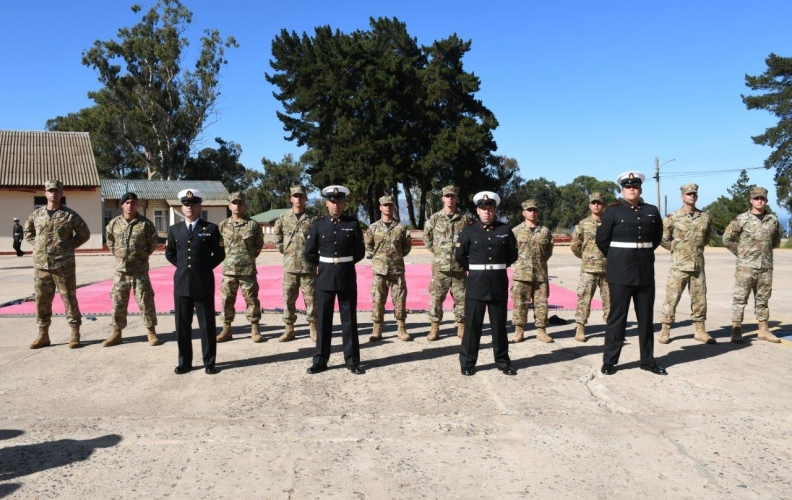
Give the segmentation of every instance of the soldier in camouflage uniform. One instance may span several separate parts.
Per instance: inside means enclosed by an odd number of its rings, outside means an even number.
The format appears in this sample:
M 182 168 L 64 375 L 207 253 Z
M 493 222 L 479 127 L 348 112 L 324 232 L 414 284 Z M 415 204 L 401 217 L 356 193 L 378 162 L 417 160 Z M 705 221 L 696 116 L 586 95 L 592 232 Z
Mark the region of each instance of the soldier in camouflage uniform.
M 462 339 L 465 326 L 465 303 L 466 271 L 456 261 L 454 257 L 455 246 L 459 235 L 463 228 L 474 222 L 468 215 L 457 212 L 458 188 L 453 186 L 445 186 L 442 191 L 444 208 L 431 216 L 424 225 L 423 240 L 426 248 L 433 253 L 432 275 L 429 287 L 431 298 L 429 316 L 431 326 L 427 340 L 434 341 L 439 339 L 439 325 L 443 317 L 443 303 L 450 289 L 454 304 L 454 314 L 457 325 L 457 336 Z
M 240 288 L 246 304 L 246 317 L 251 324 L 251 339 L 257 343 L 264 341 L 259 329 L 261 314 L 260 302 L 258 297 L 259 287 L 257 276 L 256 259 L 263 249 L 263 232 L 258 223 L 246 216 L 246 205 L 242 193 L 236 192 L 229 196 L 229 209 L 232 215 L 223 221 L 218 226 L 226 256 L 223 262 L 223 278 L 221 286 L 221 297 L 223 324 L 221 332 L 216 338 L 216 342 L 224 342 L 232 339 L 231 326 L 235 316 L 235 305 L 237 292 Z
M 153 346 L 161 344 L 155 332 L 157 322 L 153 288 L 149 276 L 149 256 L 155 251 L 158 241 L 157 232 L 153 223 L 138 213 L 138 197 L 135 193 L 127 192 L 120 199 L 122 214 L 111 220 L 106 227 L 106 238 L 107 246 L 116 259 L 116 266 L 111 296 L 113 307 L 111 336 L 101 344 L 105 347 L 122 344 L 122 331 L 127 325 L 127 314 L 130 292 L 134 287 L 134 295 L 147 330 L 148 343 Z
M 539 212 L 536 200 L 528 200 L 522 203 L 524 222 L 512 229 L 518 244 L 518 259 L 512 266 L 514 271 L 511 292 L 514 310 L 512 320 L 516 330 L 510 342 L 517 343 L 524 341 L 524 326 L 527 321 L 529 302 L 533 303 L 537 339 L 543 342 L 549 343 L 554 341 L 547 333 L 549 282 L 547 262 L 552 255 L 554 244 L 552 233 L 548 228 L 538 224 Z
M 63 183 L 59 180 L 50 180 L 45 182 L 47 205 L 34 210 L 25 222 L 24 229 L 25 240 L 33 246 L 34 273 L 34 287 L 37 311 L 38 337 L 30 346 L 32 350 L 50 345 L 49 333 L 52 311 L 52 302 L 56 288 L 60 294 L 66 309 L 66 315 L 71 331 L 70 348 L 80 347 L 80 335 L 81 315 L 76 297 L 75 250 L 90 238 L 90 232 L 87 225 L 77 213 L 61 204 L 63 196 Z
M 767 201 L 767 189 L 755 186 L 750 192 L 750 210 L 737 216 L 727 227 L 722 238 L 725 246 L 737 256 L 735 280 L 733 291 L 732 318 L 732 328 L 731 341 L 737 343 L 743 343 L 741 327 L 745 305 L 750 294 L 753 290 L 755 302 L 755 314 L 759 324 L 758 339 L 777 343 L 781 342 L 768 328 L 769 311 L 768 304 L 772 289 L 773 249 L 780 245 L 781 233 L 781 226 L 775 215 L 766 213 L 765 208 Z
M 695 340 L 711 345 L 717 342 L 706 332 L 705 321 L 707 312 L 704 249 L 710 240 L 711 232 L 711 221 L 709 215 L 696 208 L 698 184 L 686 184 L 680 187 L 683 206 L 665 218 L 663 222 L 663 236 L 660 245 L 672 253 L 671 265 L 666 288 L 666 296 L 661 315 L 662 327 L 658 342 L 665 344 L 670 343 L 670 329 L 675 317 L 675 311 L 683 291 L 689 287 L 691 302 L 691 318 L 695 324 Z
M 364 235 L 367 258 L 372 259 L 372 268 L 373 278 L 371 291 L 373 308 L 372 312 L 373 332 L 369 341 L 379 341 L 382 337 L 382 324 L 385 304 L 389 290 L 394 308 L 394 313 L 398 326 L 398 338 L 404 341 L 412 340 L 405 327 L 407 286 L 406 287 L 404 258 L 412 250 L 412 237 L 404 224 L 394 220 L 395 204 L 392 196 L 384 196 L 379 199 L 381 219 L 370 225 Z
M 310 231 L 310 227 L 316 217 L 306 213 L 307 194 L 303 186 L 292 186 L 290 190 L 290 198 L 292 205 L 292 211 L 282 215 L 277 219 L 274 225 L 274 232 L 278 251 L 283 255 L 283 285 L 284 307 L 283 319 L 285 326 L 285 332 L 278 340 L 282 342 L 295 339 L 294 326 L 296 318 L 296 302 L 300 290 L 302 290 L 311 340 L 316 343 L 317 335 L 315 302 L 317 266 L 307 261 L 304 256 L 305 243 Z
M 599 287 L 603 308 L 603 318 L 606 325 L 610 308 L 610 296 L 608 284 L 605 279 L 606 265 L 606 259 L 596 244 L 596 232 L 601 222 L 601 216 L 604 211 L 603 197 L 597 191 L 590 195 L 589 209 L 592 215 L 580 221 L 575 227 L 572 236 L 571 249 L 574 255 L 581 259 L 580 281 L 577 290 L 578 300 L 576 314 L 576 331 L 575 340 L 586 343 L 585 326 L 590 315 L 591 301 L 595 291 Z

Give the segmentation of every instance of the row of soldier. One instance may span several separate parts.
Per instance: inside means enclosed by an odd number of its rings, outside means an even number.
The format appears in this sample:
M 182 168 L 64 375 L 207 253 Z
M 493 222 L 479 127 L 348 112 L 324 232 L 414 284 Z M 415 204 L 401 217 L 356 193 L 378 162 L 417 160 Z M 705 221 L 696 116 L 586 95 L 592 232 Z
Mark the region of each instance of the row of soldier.
M 641 368 L 664 375 L 652 356 L 652 305 L 654 301 L 654 249 L 661 245 L 672 253 L 659 342 L 668 343 L 677 305 L 684 290 L 689 287 L 696 340 L 706 343 L 716 342 L 706 331 L 706 282 L 703 253 L 711 234 L 710 216 L 696 208 L 698 186 L 689 183 L 681 187 L 682 208 L 662 221 L 656 207 L 639 202 L 643 173 L 627 172 L 618 178 L 624 200 L 606 213 L 600 193 L 590 195 L 590 215 L 574 228 L 571 251 L 582 260 L 578 297 L 576 340 L 586 342 L 585 329 L 594 292 L 599 287 L 607 329 L 603 373 L 614 373 L 623 338 L 629 298 L 635 299 L 641 342 Z M 474 374 L 485 307 L 489 309 L 496 363 L 505 373 L 512 374 L 505 339 L 507 266 L 514 269 L 512 288 L 514 335 L 510 342 L 522 342 L 529 306 L 533 305 L 537 339 L 552 342 L 547 332 L 549 283 L 547 262 L 554 250 L 551 230 L 539 224 L 539 208 L 533 199 L 522 203 L 524 222 L 510 230 L 495 219 L 500 197 L 488 191 L 475 195 L 478 222 L 458 210 L 458 189 L 449 185 L 442 190 L 443 209 L 430 216 L 424 228 L 424 244 L 433 253 L 428 341 L 438 340 L 445 296 L 451 293 L 458 336 L 463 339 L 460 360 L 463 374 Z M 274 229 L 278 251 L 283 254 L 284 332 L 279 341 L 293 341 L 297 294 L 302 290 L 311 339 L 318 345 L 309 374 L 325 370 L 329 356 L 333 305 L 337 295 L 341 309 L 345 360 L 352 373 L 361 373 L 357 334 L 355 264 L 365 255 L 372 260 L 372 341 L 381 340 L 385 301 L 390 293 L 400 340 L 412 340 L 405 327 L 407 286 L 404 276 L 404 258 L 413 246 L 408 228 L 396 219 L 394 200 L 389 196 L 380 197 L 381 218 L 362 233 L 357 220 L 343 215 L 348 188 L 333 185 L 322 190 L 330 216 L 317 218 L 306 213 L 306 191 L 297 185 L 290 191 L 291 211 L 277 219 Z M 256 222 L 247 217 L 244 196 L 236 192 L 229 197 L 231 216 L 216 226 L 200 219 L 202 193 L 190 188 L 179 193 L 185 223 L 170 227 L 165 257 L 177 267 L 174 282 L 179 358 L 176 374 L 192 370 L 191 328 L 193 311 L 198 312 L 205 371 L 215 373 L 216 342 L 230 341 L 237 291 L 242 290 L 253 342 L 263 342 L 258 325 L 261 315 L 255 262 L 263 247 L 263 232 Z M 39 335 L 30 348 L 48 347 L 54 291 L 60 292 L 72 332 L 69 347 L 79 347 L 81 317 L 76 298 L 74 250 L 90 238 L 88 228 L 80 216 L 60 203 L 64 191 L 61 181 L 45 182 L 47 205 L 34 211 L 24 224 L 24 238 L 34 246 L 35 284 Z M 138 213 L 138 196 L 130 191 L 121 198 L 122 213 L 106 227 L 107 245 L 117 259 L 112 294 L 112 331 L 103 346 L 121 344 L 130 293 L 133 289 L 151 345 L 159 345 L 153 287 L 148 277 L 149 257 L 158 244 L 154 224 Z M 780 244 L 780 225 L 774 215 L 764 213 L 768 194 L 762 187 L 751 190 L 750 209 L 729 224 L 722 241 L 738 257 L 732 309 L 732 341 L 740 343 L 743 311 L 750 293 L 754 292 L 760 339 L 778 342 L 767 326 L 772 276 L 772 249 Z M 213 268 L 223 262 L 221 293 L 222 331 L 215 337 Z M 483 245 L 483 236 L 497 233 L 498 246 Z M 603 215 L 612 215 L 603 231 Z M 618 292 L 617 303 L 611 303 L 612 291 Z M 467 287 L 468 279 L 478 280 L 476 286 Z M 470 239 L 481 228 L 483 233 Z

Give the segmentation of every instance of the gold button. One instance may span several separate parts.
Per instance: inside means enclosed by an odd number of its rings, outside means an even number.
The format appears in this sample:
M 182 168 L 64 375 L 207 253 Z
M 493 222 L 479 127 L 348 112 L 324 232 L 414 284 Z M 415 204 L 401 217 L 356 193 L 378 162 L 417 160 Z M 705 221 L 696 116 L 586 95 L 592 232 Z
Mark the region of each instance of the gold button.
M 190 258 L 192 257 L 188 256 L 188 260 L 192 259 Z
M 191 268 L 191 265 L 188 265 L 188 268 Z
M 489 257 L 488 260 L 492 260 L 492 257 Z

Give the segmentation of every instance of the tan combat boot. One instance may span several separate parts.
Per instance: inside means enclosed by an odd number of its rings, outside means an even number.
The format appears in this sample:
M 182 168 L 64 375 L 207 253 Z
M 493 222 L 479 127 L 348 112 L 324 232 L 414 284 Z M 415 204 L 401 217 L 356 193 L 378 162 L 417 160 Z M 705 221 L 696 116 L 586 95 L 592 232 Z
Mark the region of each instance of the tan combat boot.
M 585 343 L 587 340 L 585 334 L 585 325 L 580 323 L 577 323 L 575 339 L 576 341 Z
M 779 343 L 782 341 L 774 335 L 769 329 L 767 321 L 759 321 L 758 339 L 766 341 L 773 343 Z
M 111 334 L 109 338 L 105 340 L 102 344 L 103 347 L 108 347 L 118 345 L 122 343 L 122 330 L 118 326 L 114 326 L 111 331 Z
M 279 342 L 286 342 L 294 340 L 295 336 L 294 329 L 294 324 L 285 324 L 285 332 L 278 339 Z
M 310 337 L 313 342 L 317 342 L 317 329 L 316 322 L 314 321 L 309 324 L 309 329 Z
M 662 344 L 668 344 L 670 341 L 670 331 L 671 323 L 662 323 L 662 327 L 660 335 L 658 342 Z
M 372 333 L 369 339 L 372 342 L 381 340 L 382 338 L 382 324 L 380 323 L 373 323 L 373 328 Z
M 69 348 L 73 349 L 80 347 L 80 327 L 77 325 L 71 325 L 71 336 L 69 344 Z
M 162 344 L 162 343 L 159 339 L 155 331 L 154 327 L 152 327 L 147 329 L 147 339 L 150 346 L 157 346 Z
M 695 330 L 694 339 L 698 341 L 702 342 L 706 344 L 715 344 L 716 340 L 709 335 L 706 330 L 704 321 L 695 321 Z
M 216 342 L 220 343 L 232 340 L 231 323 L 224 323 L 220 334 L 216 338 Z
M 548 343 L 552 343 L 553 341 L 552 337 L 550 337 L 547 333 L 545 328 L 540 326 L 537 330 L 536 335 L 537 339 L 543 342 Z
M 731 342 L 740 344 L 744 343 L 741 330 L 741 323 L 737 322 L 732 322 Z
M 405 320 L 397 320 L 398 326 L 398 338 L 403 341 L 413 341 L 412 337 L 407 333 L 405 324 Z
M 515 326 L 515 331 L 513 336 L 510 340 L 511 343 L 519 343 L 523 341 L 524 339 L 524 327 L 522 326 Z
M 251 323 L 251 338 L 253 342 L 258 343 L 264 342 L 265 340 L 261 334 L 260 331 L 259 327 L 259 323 Z
M 458 338 L 462 339 L 464 335 L 465 326 L 465 322 L 458 322 L 457 325 L 457 334 Z
M 30 345 L 30 349 L 36 349 L 44 347 L 50 346 L 51 344 L 48 333 L 48 327 L 43 326 L 39 326 L 39 331 L 37 339 Z
M 430 341 L 435 341 L 439 339 L 439 323 L 432 322 L 430 328 L 429 335 L 428 333 L 427 340 Z

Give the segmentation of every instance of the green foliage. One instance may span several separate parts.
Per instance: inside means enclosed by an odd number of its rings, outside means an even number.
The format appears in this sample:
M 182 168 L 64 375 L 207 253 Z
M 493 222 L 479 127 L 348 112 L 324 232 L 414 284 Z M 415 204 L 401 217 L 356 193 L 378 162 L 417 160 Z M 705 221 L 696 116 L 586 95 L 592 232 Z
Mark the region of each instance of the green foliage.
M 220 180 L 229 192 L 243 191 L 248 187 L 250 180 L 246 173 L 246 169 L 239 159 L 242 152 L 241 146 L 234 142 L 228 142 L 218 137 L 215 141 L 219 147 L 215 148 L 204 148 L 193 158 L 189 158 L 185 167 L 185 177 L 194 180 Z
M 715 201 L 704 207 L 702 210 L 709 213 L 711 219 L 713 228 L 710 246 L 723 246 L 722 239 L 725 229 L 732 220 L 738 215 L 750 209 L 750 191 L 755 185 L 751 184 L 748 176 L 746 170 L 742 170 L 738 179 L 727 191 L 730 197 L 720 196 Z M 766 213 L 773 213 L 769 205 L 765 207 Z
M 286 154 L 280 162 L 275 162 L 266 158 L 262 158 L 263 173 L 247 169 L 245 176 L 246 199 L 249 213 L 255 214 L 278 208 L 291 208 L 290 197 L 290 187 L 301 184 L 309 194 L 313 190 L 304 171 L 306 165 L 302 158 L 296 162 L 291 154 Z
M 560 187 L 560 196 L 563 201 L 556 210 L 558 232 L 571 232 L 574 226 L 581 220 L 589 215 L 589 195 L 598 191 L 603 198 L 603 203 L 607 206 L 616 201 L 620 188 L 616 183 L 609 181 L 602 181 L 590 176 L 578 176 L 569 184 Z

